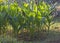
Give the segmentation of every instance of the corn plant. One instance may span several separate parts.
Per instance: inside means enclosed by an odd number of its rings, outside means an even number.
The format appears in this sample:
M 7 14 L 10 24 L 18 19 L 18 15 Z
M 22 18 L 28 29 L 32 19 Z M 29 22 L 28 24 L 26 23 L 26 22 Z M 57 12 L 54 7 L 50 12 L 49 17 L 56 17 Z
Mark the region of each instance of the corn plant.
M 4 6 L 0 6 L 1 10 L 0 8 L 0 32 L 3 32 L 4 33 L 6 29 L 7 28 L 5 28 L 7 24 L 7 19 L 5 11 L 4 13 L 5 9 Z
M 35 31 L 37 30 L 39 32 L 45 28 L 46 26 L 47 28 L 45 29 L 48 29 L 48 33 L 51 25 L 51 23 L 53 19 L 54 18 L 50 15 L 53 10 L 52 10 L 50 5 L 44 2 L 43 1 L 38 4 L 38 6 L 35 2 L 34 4 L 32 1 L 29 3 L 24 3 L 26 2 L 22 3 L 22 6 L 17 6 L 19 5 L 15 2 L 16 3 L 11 3 L 10 5 L 6 4 L 8 5 L 1 5 L 0 8 L 0 20 L 1 18 L 0 23 L 1 26 L 0 27 L 3 27 L 7 22 L 8 23 L 13 27 L 13 31 L 15 35 L 18 35 L 19 31 L 25 29 L 29 30 L 30 34 L 30 37 L 33 37 Z M 42 27 L 45 26 L 44 28 Z M 5 21 L 6 21 L 6 22 L 5 23 Z M 2 26 L 2 25 L 3 25 L 3 26 Z

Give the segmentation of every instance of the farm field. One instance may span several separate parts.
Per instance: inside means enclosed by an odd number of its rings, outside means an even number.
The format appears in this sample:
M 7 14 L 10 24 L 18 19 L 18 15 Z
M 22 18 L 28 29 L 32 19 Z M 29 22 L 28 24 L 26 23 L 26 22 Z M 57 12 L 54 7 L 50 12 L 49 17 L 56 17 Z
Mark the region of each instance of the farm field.
M 20 1 L 20 5 L 19 6 L 19 2 L 15 0 L 10 0 L 12 1 L 8 0 L 0 0 L 0 43 L 60 43 L 60 6 L 58 1 L 54 0 L 53 1 L 51 0 L 50 1 L 46 0 L 36 0 L 38 1 L 34 0 L 27 0 L 29 1 L 25 0 L 26 1 L 22 0 L 24 1 Z

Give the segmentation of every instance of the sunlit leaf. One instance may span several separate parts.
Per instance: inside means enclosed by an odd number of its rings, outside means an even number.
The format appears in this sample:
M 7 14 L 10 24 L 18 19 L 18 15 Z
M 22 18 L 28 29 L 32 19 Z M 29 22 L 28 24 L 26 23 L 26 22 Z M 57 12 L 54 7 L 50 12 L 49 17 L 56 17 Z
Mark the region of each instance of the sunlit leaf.
M 34 8 L 33 11 L 37 13 L 37 5 L 35 3 L 33 7 Z
M 28 7 L 29 4 L 28 3 L 24 3 L 24 7 Z

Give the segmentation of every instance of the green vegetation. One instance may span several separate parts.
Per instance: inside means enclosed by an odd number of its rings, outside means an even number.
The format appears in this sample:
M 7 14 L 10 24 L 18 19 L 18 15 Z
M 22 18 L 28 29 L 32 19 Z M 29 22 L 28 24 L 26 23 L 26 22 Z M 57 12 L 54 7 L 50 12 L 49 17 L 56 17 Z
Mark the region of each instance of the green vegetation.
M 38 40 L 39 41 L 39 40 L 43 40 L 47 38 L 47 34 L 50 34 L 50 29 L 52 24 L 53 25 L 54 23 L 53 23 L 53 16 L 51 15 L 52 11 L 54 11 L 55 9 L 52 9 L 50 5 L 43 1 L 39 3 L 38 5 L 36 3 L 34 3 L 31 1 L 30 3 L 26 3 L 24 2 L 24 3 L 22 3 L 23 5 L 22 6 L 18 6 L 18 4 L 15 2 L 15 3 L 11 3 L 11 4 L 5 4 L 2 2 L 0 3 L 0 34 L 3 34 L 4 36 L 3 40 L 2 39 L 0 39 L 1 41 L 6 40 L 7 42 L 6 43 L 15 43 L 15 42 L 17 43 L 16 41 L 18 40 L 24 40 L 24 41 L 34 41 L 35 40 L 37 41 Z M 8 40 L 6 39 L 5 35 L 7 34 L 7 32 L 9 33 L 9 29 L 11 29 L 11 28 L 8 29 L 7 27 L 10 26 L 12 27 L 12 30 L 11 31 L 12 31 L 12 34 L 11 33 L 12 37 L 17 38 L 16 40 L 12 39 L 12 42 L 11 41 L 9 41 L 10 39 L 9 37 Z M 0 43 L 5 43 L 5 41 Z M 8 31 L 7 31 L 8 30 Z M 49 35 L 48 35 L 49 36 Z M 9 41 L 9 42 L 8 41 Z

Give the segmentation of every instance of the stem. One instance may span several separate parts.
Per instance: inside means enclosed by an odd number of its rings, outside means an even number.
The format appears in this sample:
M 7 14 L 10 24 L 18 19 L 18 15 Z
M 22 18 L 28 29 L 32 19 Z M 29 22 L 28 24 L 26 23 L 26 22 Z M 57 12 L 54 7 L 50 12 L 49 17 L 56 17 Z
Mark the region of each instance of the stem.
M 50 28 L 50 24 L 49 22 L 48 29 L 48 35 L 49 33 Z

